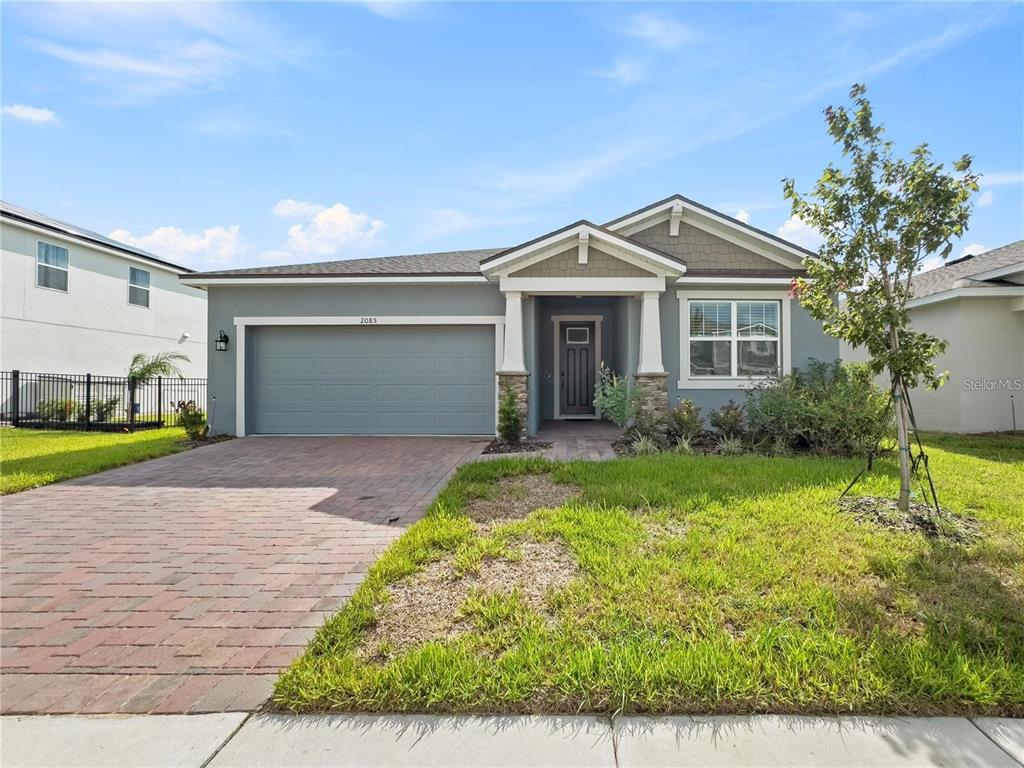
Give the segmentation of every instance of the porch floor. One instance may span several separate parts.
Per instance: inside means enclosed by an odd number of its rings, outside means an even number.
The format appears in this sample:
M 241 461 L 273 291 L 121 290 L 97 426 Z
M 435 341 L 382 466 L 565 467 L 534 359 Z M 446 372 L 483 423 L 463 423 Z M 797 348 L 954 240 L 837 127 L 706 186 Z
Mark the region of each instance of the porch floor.
M 617 427 L 609 422 L 597 420 L 544 420 L 536 436 L 537 440 L 552 443 L 552 447 L 544 452 L 545 456 L 559 461 L 576 460 L 600 460 L 616 458 L 612 443 L 621 433 Z

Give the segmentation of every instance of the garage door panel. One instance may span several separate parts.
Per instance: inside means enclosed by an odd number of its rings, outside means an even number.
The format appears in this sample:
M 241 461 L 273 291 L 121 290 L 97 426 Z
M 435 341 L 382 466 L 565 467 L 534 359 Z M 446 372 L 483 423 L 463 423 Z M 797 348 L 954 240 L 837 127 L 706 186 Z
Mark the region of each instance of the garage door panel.
M 253 328 L 248 410 L 252 433 L 461 434 L 490 434 L 494 428 L 495 395 L 494 332 L 490 326 L 378 326 L 373 328 L 346 326 L 286 326 Z

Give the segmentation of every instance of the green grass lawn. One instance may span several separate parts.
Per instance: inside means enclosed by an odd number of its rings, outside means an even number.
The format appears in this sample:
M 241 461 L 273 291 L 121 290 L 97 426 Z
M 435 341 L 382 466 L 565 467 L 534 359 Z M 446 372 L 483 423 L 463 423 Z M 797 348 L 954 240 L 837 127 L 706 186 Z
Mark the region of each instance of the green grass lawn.
M 59 481 L 90 474 L 103 470 L 173 453 L 184 449 L 184 431 L 177 427 L 138 431 L 132 434 L 72 431 L 18 429 L 0 429 L 0 494 L 8 494 Z
M 795 458 L 662 456 L 555 465 L 536 460 L 503 460 L 463 466 L 429 510 L 377 561 L 352 599 L 320 629 L 305 652 L 278 680 L 273 701 L 281 709 L 466 712 L 843 712 L 1024 714 L 1024 438 L 932 436 L 927 442 L 941 500 L 951 511 L 979 519 L 982 539 L 967 546 L 879 527 L 838 511 L 835 500 L 862 462 L 808 457 Z M 407 586 L 439 573 L 448 592 L 459 597 L 457 632 L 440 640 L 375 645 L 380 619 Z M 461 512 L 478 497 L 494 496 L 499 477 L 541 472 L 582 489 L 579 499 L 491 527 L 476 524 Z M 524 563 L 539 548 L 558 545 L 576 568 L 569 581 L 533 600 L 523 589 L 501 589 L 487 573 L 549 571 L 550 563 Z M 892 459 L 884 459 L 856 490 L 860 495 L 896 495 L 897 485 Z M 494 587 L 464 590 L 463 578 Z

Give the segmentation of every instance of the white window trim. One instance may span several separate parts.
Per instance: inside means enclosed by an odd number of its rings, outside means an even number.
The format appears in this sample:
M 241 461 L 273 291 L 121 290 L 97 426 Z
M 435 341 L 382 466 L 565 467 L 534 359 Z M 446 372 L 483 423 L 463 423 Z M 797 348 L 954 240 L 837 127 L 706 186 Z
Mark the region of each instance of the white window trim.
M 70 250 L 71 249 L 59 244 L 36 239 L 37 246 L 35 264 L 35 286 L 40 289 L 47 290 L 63 294 L 69 294 L 70 290 Z M 39 245 L 42 244 L 64 249 L 68 255 L 68 267 L 61 267 L 41 263 L 39 260 Z M 40 266 L 63 271 L 67 273 L 67 278 L 68 288 L 64 290 L 39 284 L 39 268 Z
M 493 325 L 495 341 L 495 413 L 496 425 L 499 398 L 497 370 L 501 370 L 504 344 L 504 316 L 382 316 L 365 315 L 361 316 L 262 316 L 234 318 L 235 337 L 233 344 L 235 359 L 236 392 L 235 415 L 235 433 L 238 438 L 246 435 L 246 329 L 251 326 L 319 326 L 323 325 L 356 326 L 451 325 Z
M 150 309 L 152 304 L 152 274 L 147 270 L 136 267 L 129 267 L 129 271 L 127 293 L 127 302 L 128 306 L 146 310 Z M 131 280 L 131 271 L 133 268 L 146 273 L 150 279 L 150 285 L 144 286 L 134 285 Z M 131 301 L 131 290 L 133 287 L 138 289 L 145 290 L 147 294 L 147 305 L 137 304 Z
M 602 362 L 602 323 L 604 319 L 602 315 L 555 315 L 551 318 L 554 326 L 553 333 L 554 359 L 553 368 L 554 420 L 597 420 L 601 418 L 600 410 L 595 403 L 593 415 L 584 414 L 580 415 L 562 415 L 560 411 L 560 354 L 561 326 L 563 322 L 568 323 L 593 322 L 595 326 L 594 342 L 595 346 L 594 365 L 594 381 L 597 382 Z
M 744 290 L 727 290 L 718 291 L 678 291 L 680 334 L 680 377 L 677 383 L 677 389 L 709 389 L 750 389 L 768 377 L 691 377 L 690 370 L 689 301 L 730 302 L 768 300 L 780 300 L 780 319 L 781 373 L 788 374 L 792 369 L 791 330 L 791 298 L 788 291 Z M 736 369 L 737 344 L 733 343 L 731 348 L 732 360 L 732 370 Z M 732 324 L 735 329 L 736 304 L 732 303 Z M 758 340 L 757 337 L 743 337 L 744 340 Z M 731 336 L 727 338 L 732 341 L 735 337 Z M 727 340 L 724 336 L 718 340 Z

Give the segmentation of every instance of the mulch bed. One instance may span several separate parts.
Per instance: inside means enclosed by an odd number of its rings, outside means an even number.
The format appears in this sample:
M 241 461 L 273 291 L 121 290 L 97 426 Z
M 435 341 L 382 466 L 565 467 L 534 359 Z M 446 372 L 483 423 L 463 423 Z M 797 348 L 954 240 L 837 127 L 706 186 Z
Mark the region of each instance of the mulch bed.
M 178 444 L 188 449 L 191 449 L 223 442 L 235 439 L 235 435 L 229 435 L 225 434 L 208 437 L 202 440 L 191 440 L 185 439 L 178 441 Z
M 900 512 L 896 499 L 876 497 L 845 497 L 838 502 L 842 511 L 852 515 L 860 522 L 873 523 L 894 531 L 921 534 L 927 538 L 969 544 L 981 538 L 979 521 L 973 517 L 955 514 L 940 507 L 939 513 L 924 503 L 911 501 L 909 513 Z
M 552 448 L 552 443 L 541 441 L 522 441 L 516 444 L 511 444 L 495 440 L 490 442 L 483 452 L 485 454 L 510 454 L 543 451 Z

